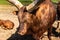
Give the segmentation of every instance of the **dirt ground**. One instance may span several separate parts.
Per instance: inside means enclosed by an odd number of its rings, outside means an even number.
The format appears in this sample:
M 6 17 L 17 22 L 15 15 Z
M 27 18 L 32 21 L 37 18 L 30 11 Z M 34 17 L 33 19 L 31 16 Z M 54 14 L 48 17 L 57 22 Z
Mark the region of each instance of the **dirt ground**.
M 9 20 L 12 21 L 14 23 L 14 28 L 12 30 L 4 30 L 2 26 L 0 26 L 0 40 L 32 40 L 32 38 L 28 38 L 32 36 L 26 37 L 26 36 L 24 38 L 22 37 L 16 33 L 17 32 L 17 29 L 19 25 L 18 19 L 16 15 L 12 14 L 13 11 L 16 11 L 17 9 L 16 7 L 10 5 L 0 5 L 0 19 L 3 19 L 3 20 Z M 51 36 L 52 40 L 60 40 L 60 24 L 59 24 L 59 28 L 57 28 L 57 21 L 54 22 L 54 24 L 53 24 L 53 31 L 52 32 L 53 32 L 52 36 Z M 41 40 L 48 40 L 48 38 L 46 33 L 43 34 L 44 37 Z M 56 28 L 57 28 L 57 29 Z

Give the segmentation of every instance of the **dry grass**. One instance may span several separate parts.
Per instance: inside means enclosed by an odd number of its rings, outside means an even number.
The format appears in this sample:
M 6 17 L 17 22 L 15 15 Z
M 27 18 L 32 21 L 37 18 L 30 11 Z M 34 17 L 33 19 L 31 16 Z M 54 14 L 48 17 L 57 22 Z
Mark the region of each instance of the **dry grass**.
M 18 9 L 14 6 L 8 5 L 0 5 L 0 13 L 11 13 L 12 11 L 16 11 Z
M 12 5 L 12 7 L 10 6 L 4 5 L 0 5 L 0 19 L 7 20 L 9 20 L 13 22 L 14 24 L 14 28 L 11 30 L 4 30 L 2 26 L 0 26 L 0 40 L 7 40 L 7 38 L 8 38 L 13 34 L 16 32 L 16 28 L 20 25 L 19 24 L 17 16 L 12 14 L 12 11 L 16 10 L 15 6 L 14 9 Z

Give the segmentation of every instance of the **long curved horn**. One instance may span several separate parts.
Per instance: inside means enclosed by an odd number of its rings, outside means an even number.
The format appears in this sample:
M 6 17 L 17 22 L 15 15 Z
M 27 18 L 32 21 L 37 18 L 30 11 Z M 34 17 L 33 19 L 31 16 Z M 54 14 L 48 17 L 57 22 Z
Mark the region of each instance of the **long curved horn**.
M 27 6 L 26 5 L 26 10 L 30 12 L 36 8 L 37 8 L 37 7 L 40 3 L 44 1 L 45 0 L 34 0 L 32 3 Z M 21 5 L 23 4 L 17 0 L 7 0 L 12 3 L 19 9 L 25 5 Z
M 32 3 L 27 6 L 26 7 L 27 11 L 31 12 L 33 10 L 38 7 L 39 4 L 45 0 L 34 0 Z
M 17 0 L 7 0 L 11 3 L 13 3 L 19 10 L 22 6 L 23 8 L 23 4 Z

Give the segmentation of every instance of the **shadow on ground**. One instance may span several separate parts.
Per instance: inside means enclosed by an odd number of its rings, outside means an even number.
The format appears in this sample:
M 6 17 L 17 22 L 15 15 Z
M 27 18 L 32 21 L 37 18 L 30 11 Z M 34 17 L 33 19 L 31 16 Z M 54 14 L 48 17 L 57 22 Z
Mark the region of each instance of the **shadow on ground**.
M 12 34 L 12 36 L 6 40 L 36 40 L 31 36 L 33 35 L 26 35 L 22 36 L 17 33 L 19 31 L 17 30 L 15 34 Z M 60 33 L 56 32 L 56 29 L 58 29 L 53 27 L 52 30 L 52 34 L 56 37 L 60 37 Z M 17 27 L 17 29 L 18 29 L 18 28 Z
M 26 35 L 22 36 L 16 33 L 14 34 L 9 38 L 6 40 L 34 40 L 31 35 Z
M 53 35 L 56 37 L 60 37 L 60 33 L 56 32 L 57 28 L 54 28 L 53 26 L 52 31 Z
M 12 36 L 6 40 L 36 40 L 31 36 L 33 35 L 26 35 L 22 36 L 17 33 L 19 29 L 17 27 L 17 30 L 15 34 L 12 34 Z

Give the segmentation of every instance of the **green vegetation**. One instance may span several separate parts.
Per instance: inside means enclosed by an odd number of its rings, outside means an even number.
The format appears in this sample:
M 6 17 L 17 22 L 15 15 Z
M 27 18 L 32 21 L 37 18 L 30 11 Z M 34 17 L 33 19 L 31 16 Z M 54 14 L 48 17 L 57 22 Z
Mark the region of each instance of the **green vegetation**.
M 31 3 L 33 1 L 31 0 L 18 0 L 20 1 L 25 5 L 27 5 Z M 0 0 L 0 4 L 11 4 L 6 0 Z M 52 2 L 56 3 L 60 0 L 52 0 Z
M 5 0 L 0 0 L 0 4 L 8 4 L 10 3 Z
M 19 0 L 22 4 L 27 5 L 31 3 L 33 1 L 29 0 Z
M 31 3 L 33 1 L 27 0 L 18 0 L 20 1 L 25 5 L 27 5 Z M 6 0 L 0 0 L 0 4 L 11 4 Z
M 53 3 L 58 3 L 58 1 L 60 1 L 60 0 L 56 0 L 52 0 Z

